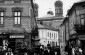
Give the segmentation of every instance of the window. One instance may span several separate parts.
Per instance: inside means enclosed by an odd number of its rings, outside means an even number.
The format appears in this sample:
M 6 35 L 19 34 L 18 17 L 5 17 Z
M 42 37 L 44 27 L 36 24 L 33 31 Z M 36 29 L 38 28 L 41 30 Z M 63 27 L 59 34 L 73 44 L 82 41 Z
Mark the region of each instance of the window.
M 62 13 L 62 9 L 60 7 L 60 13 Z
M 84 25 L 84 22 L 85 14 L 82 14 L 80 15 L 81 19 L 81 25 Z
M 0 12 L 0 25 L 4 24 L 4 12 Z
M 49 40 L 48 43 L 49 45 Z
M 76 11 L 76 15 L 79 15 L 80 12 L 78 11 Z
M 51 37 L 51 32 L 50 34 L 50 39 Z
M 56 33 L 56 37 L 57 39 L 57 35 Z
M 81 18 L 81 24 L 84 25 L 84 18 Z
M 57 43 L 56 41 L 56 45 L 57 47 Z
M 48 38 L 49 36 L 49 31 L 48 33 Z
M 60 13 L 62 11 L 60 9 L 56 9 L 56 13 Z
M 54 34 L 54 40 L 55 38 L 55 32 Z
M 29 8 L 29 16 L 32 16 L 33 14 L 32 8 Z
M 14 14 L 14 24 L 20 24 L 21 23 L 20 19 L 21 21 L 21 12 L 19 11 L 15 11 Z
M 52 32 L 52 36 L 53 38 L 53 34 Z

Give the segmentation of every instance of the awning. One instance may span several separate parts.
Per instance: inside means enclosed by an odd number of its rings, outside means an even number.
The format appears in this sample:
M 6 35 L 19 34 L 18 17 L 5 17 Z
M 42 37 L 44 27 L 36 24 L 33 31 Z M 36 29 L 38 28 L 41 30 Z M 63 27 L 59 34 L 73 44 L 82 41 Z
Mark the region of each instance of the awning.
M 81 40 L 85 40 L 85 35 L 78 35 L 78 38 Z
M 24 35 L 10 35 L 10 38 L 25 38 Z

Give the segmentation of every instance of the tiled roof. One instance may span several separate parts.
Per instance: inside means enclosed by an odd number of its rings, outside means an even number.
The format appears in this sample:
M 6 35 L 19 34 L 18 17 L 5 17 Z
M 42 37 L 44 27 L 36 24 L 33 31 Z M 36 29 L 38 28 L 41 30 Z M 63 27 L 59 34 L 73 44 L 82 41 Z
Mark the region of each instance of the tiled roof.
M 57 31 L 59 29 L 55 29 L 49 26 L 45 25 L 38 24 L 37 23 L 38 29 L 47 29 Z
M 39 24 L 37 24 L 38 28 L 45 28 L 43 25 Z

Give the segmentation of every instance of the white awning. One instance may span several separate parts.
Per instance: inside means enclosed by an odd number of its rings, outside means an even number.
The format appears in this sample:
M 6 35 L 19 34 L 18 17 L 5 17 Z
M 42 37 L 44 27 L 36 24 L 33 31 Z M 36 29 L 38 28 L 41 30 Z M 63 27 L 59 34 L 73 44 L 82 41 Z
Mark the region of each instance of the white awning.
M 10 35 L 10 38 L 24 38 L 24 35 Z

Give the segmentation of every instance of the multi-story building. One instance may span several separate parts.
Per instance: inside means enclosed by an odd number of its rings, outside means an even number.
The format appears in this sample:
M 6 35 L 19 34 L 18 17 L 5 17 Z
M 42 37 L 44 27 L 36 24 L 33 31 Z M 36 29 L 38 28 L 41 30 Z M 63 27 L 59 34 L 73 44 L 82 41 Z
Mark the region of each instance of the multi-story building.
M 52 11 L 48 11 L 47 14 L 47 15 L 37 19 L 38 22 L 44 24 L 42 25 L 46 25 L 52 27 L 56 29 L 59 29 L 60 25 L 62 22 L 64 17 L 63 16 L 63 5 L 62 1 L 58 0 L 59 1 L 56 1 L 54 5 L 55 5 L 55 17 L 53 14 L 54 14 Z M 57 23 L 57 24 L 56 25 L 56 23 Z
M 85 41 L 85 36 L 84 38 L 85 34 L 85 18 L 84 20 L 85 14 L 85 1 L 80 1 L 82 2 L 78 2 L 74 3 L 70 10 L 69 10 L 67 14 L 68 18 L 66 19 L 69 20 L 64 22 L 68 23 L 68 29 L 67 27 L 65 31 L 68 30 L 68 34 L 69 32 L 68 36 L 68 39 L 66 47 L 67 45 L 72 48 L 74 47 L 78 47 L 82 49 L 82 51 L 83 55 L 85 54 L 85 43 L 84 45 Z M 66 28 L 65 24 L 64 25 Z M 66 37 L 67 39 L 67 36 L 65 36 Z M 67 35 L 66 33 L 65 35 Z
M 36 25 L 35 20 L 33 16 L 33 12 L 31 11 L 33 11 L 31 1 L 29 0 L 0 0 L 0 46 L 3 47 L 3 50 L 7 50 L 5 49 L 10 48 L 14 51 L 21 48 L 31 49 L 31 34 L 33 30 Z
M 68 44 L 69 36 L 69 21 L 68 17 L 65 17 L 60 27 L 60 31 L 59 29 L 61 35 L 59 35 L 60 37 L 60 45 L 61 51 L 61 55 L 66 55 L 65 52 L 65 48 Z
M 62 22 L 64 17 L 63 16 L 63 3 L 59 0 L 57 1 L 56 1 L 54 5 L 55 5 L 55 16 L 54 16 L 52 11 L 48 11 L 46 16 L 39 18 L 37 18 L 37 22 L 43 25 L 47 25 L 46 26 L 54 28 L 54 29 L 59 30 L 60 26 Z M 59 33 L 60 35 L 59 31 L 58 32 L 58 37 L 59 37 Z M 58 38 L 58 42 L 59 42 L 59 38 Z M 56 30 L 56 32 L 57 32 L 57 31 Z M 59 46 L 59 45 L 58 44 L 58 46 Z
M 37 24 L 38 26 L 39 37 L 40 41 L 39 40 L 40 45 L 44 45 L 42 46 L 47 47 L 48 45 L 48 43 L 51 47 L 55 46 L 59 46 L 58 37 L 59 39 L 58 35 L 58 31 L 60 30 L 57 30 L 49 26 L 44 25 L 40 24 Z

